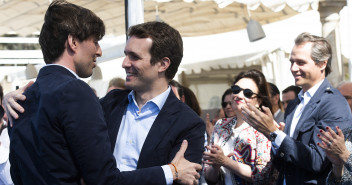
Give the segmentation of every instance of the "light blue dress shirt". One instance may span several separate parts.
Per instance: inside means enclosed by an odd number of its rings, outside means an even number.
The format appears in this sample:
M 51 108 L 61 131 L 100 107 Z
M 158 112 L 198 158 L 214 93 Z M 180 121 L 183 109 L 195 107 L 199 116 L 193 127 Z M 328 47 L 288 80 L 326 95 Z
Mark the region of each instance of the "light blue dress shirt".
M 159 95 L 148 101 L 142 106 L 140 111 L 135 99 L 135 92 L 131 91 L 128 96 L 129 103 L 127 109 L 122 118 L 121 124 L 119 130 L 113 154 L 116 160 L 117 168 L 121 171 L 129 171 L 136 170 L 139 157 L 142 147 L 151 127 L 163 106 L 170 92 L 171 88 L 169 86 L 168 89 Z M 173 176 L 170 168 L 167 164 L 161 167 L 164 171 L 167 184 L 173 184 Z
M 290 133 L 290 137 L 292 137 L 297 124 L 305 107 L 309 102 L 323 82 L 325 80 L 322 80 L 322 81 L 318 83 L 308 90 L 309 91 L 304 92 L 301 90 L 298 96 L 300 97 L 301 103 L 299 104 L 297 109 L 295 110 L 294 117 L 291 124 Z M 273 143 L 272 144 L 276 147 L 271 147 L 275 155 L 277 153 L 276 148 L 278 149 L 281 145 L 282 142 L 287 135 L 283 131 L 277 130 L 276 132 L 277 136 Z

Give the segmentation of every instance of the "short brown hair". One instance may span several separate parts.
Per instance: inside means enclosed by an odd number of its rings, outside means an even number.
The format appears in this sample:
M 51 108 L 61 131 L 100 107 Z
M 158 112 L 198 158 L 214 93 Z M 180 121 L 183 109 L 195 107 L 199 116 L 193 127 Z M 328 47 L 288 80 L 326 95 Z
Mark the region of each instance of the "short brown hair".
M 161 60 L 162 58 L 167 57 L 170 59 L 171 63 L 166 71 L 165 75 L 169 80 L 173 79 L 177 71 L 183 57 L 183 43 L 181 35 L 178 31 L 167 24 L 166 23 L 154 21 L 155 22 L 148 22 L 140 24 L 130 27 L 128 35 L 130 37 L 134 36 L 138 38 L 148 38 L 152 39 L 152 45 L 150 50 L 151 58 L 150 64 L 153 65 L 157 62 Z
M 295 45 L 297 46 L 308 42 L 313 43 L 311 51 L 311 57 L 313 61 L 317 64 L 321 63 L 322 62 L 327 61 L 327 64 L 325 70 L 325 76 L 329 76 L 328 75 L 331 71 L 331 70 L 332 50 L 330 45 L 325 38 L 313 35 L 309 33 L 304 32 L 299 35 L 295 40 Z
M 45 15 L 43 24 L 39 38 L 39 42 L 43 55 L 44 61 L 48 64 L 52 63 L 60 57 L 64 51 L 65 47 L 65 43 L 69 35 L 76 37 L 79 41 L 83 41 L 87 39 L 92 36 L 99 41 L 105 34 L 105 26 L 102 20 L 98 17 L 91 11 L 87 9 L 70 3 L 64 0 L 56 0 L 51 3 L 48 8 Z
M 111 86 L 125 88 L 125 80 L 121 78 L 116 77 L 116 78 L 111 79 L 109 82 L 108 88 L 113 87 Z

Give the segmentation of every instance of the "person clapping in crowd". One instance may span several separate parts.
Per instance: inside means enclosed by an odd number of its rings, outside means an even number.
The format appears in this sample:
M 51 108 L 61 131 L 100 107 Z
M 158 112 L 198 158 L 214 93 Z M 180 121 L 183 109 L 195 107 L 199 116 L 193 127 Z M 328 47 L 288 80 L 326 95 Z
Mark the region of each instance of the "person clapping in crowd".
M 352 128 L 347 128 L 342 131 L 338 126 L 336 126 L 337 134 L 330 127 L 326 127 L 326 131 L 321 129 L 320 132 L 322 133 L 317 136 L 323 141 L 317 145 L 322 148 L 323 148 L 328 158 L 332 163 L 332 169 L 327 178 L 327 185 L 343 185 L 352 184 L 352 141 L 351 143 L 352 137 Z
M 251 70 L 247 72 L 241 72 L 235 79 L 235 84 L 231 87 L 233 95 L 231 105 L 237 116 L 227 119 L 223 119 L 218 121 L 215 126 L 211 141 L 211 145 L 206 147 L 207 151 L 203 154 L 204 163 L 207 164 L 205 168 L 205 178 L 209 184 L 223 183 L 227 185 L 238 184 L 268 184 L 271 176 L 272 168 L 270 153 L 271 147 L 271 142 L 262 134 L 246 123 L 243 119 L 242 111 L 241 107 L 247 106 L 247 103 L 261 109 L 262 106 L 271 107 L 269 91 L 266 80 L 263 74 L 257 70 Z

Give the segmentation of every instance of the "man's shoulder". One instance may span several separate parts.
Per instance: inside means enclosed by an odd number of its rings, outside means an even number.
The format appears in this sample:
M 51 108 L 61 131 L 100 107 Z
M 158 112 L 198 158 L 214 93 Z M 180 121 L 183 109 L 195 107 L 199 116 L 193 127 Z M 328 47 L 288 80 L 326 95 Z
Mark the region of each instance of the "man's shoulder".
M 317 94 L 317 98 L 318 98 L 322 101 L 331 102 L 335 104 L 341 103 L 346 101 L 345 99 L 339 91 L 335 88 L 331 86 L 328 86 L 321 89 L 319 94 Z
M 115 89 L 113 90 L 112 90 L 102 98 L 99 100 L 102 107 L 105 113 L 106 112 L 110 112 L 108 111 L 114 109 L 115 106 L 125 100 L 127 100 L 127 97 L 131 90 L 125 90 Z

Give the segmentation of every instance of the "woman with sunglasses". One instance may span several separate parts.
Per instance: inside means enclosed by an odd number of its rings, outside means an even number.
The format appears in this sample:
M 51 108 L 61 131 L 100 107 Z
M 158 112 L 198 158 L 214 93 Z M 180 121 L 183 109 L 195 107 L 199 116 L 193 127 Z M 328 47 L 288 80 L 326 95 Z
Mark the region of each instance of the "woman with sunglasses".
M 235 79 L 234 85 L 231 87 L 232 91 L 232 100 L 231 107 L 235 111 L 236 117 L 220 120 L 216 123 L 211 140 L 212 145 L 206 146 L 207 150 L 203 156 L 204 162 L 206 165 L 205 170 L 205 178 L 209 184 L 224 184 L 228 185 L 237 184 L 271 184 L 270 179 L 272 175 L 272 166 L 270 159 L 271 142 L 262 134 L 256 130 L 243 120 L 243 116 L 241 107 L 245 106 L 249 103 L 261 109 L 262 105 L 271 109 L 268 86 L 264 76 L 259 70 L 250 70 L 247 72 L 241 72 Z
M 226 90 L 222 96 L 222 107 L 224 111 L 226 119 L 227 118 L 231 118 L 235 116 L 236 114 L 233 110 L 231 104 L 232 106 L 232 92 L 231 88 L 230 88 Z

